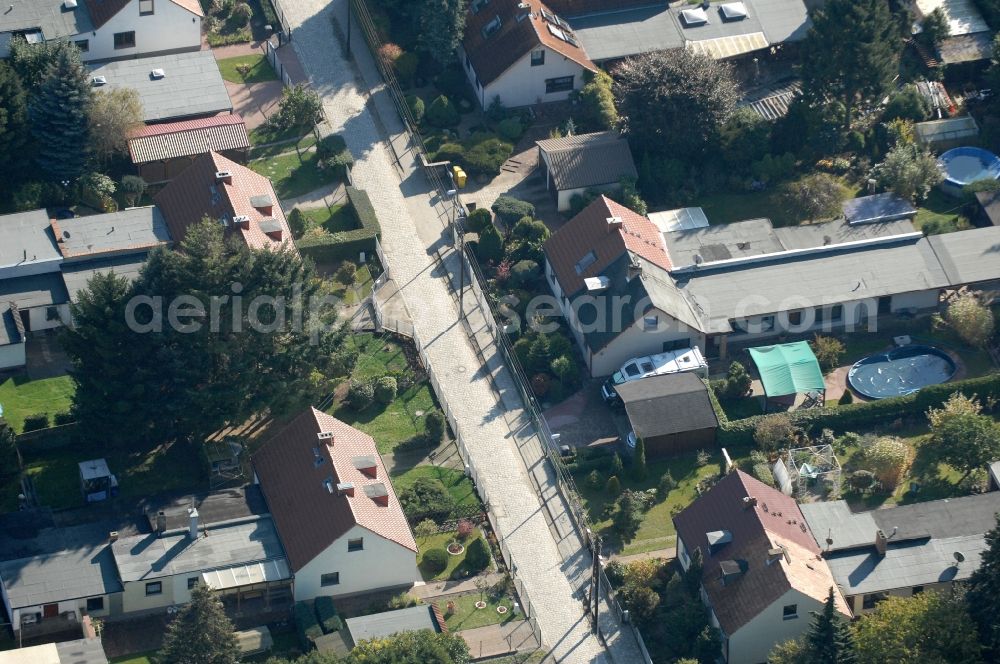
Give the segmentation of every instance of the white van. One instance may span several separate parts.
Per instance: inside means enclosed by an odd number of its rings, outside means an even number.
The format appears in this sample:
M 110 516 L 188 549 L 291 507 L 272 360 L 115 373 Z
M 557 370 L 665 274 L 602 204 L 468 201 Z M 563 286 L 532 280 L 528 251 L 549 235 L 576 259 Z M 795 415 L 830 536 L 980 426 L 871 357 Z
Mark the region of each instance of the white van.
M 698 373 L 704 378 L 708 378 L 708 365 L 698 347 L 670 351 L 654 355 L 634 358 L 629 360 L 603 384 L 601 389 L 603 398 L 606 402 L 615 403 L 619 398 L 614 386 L 648 377 L 667 374 L 693 371 Z

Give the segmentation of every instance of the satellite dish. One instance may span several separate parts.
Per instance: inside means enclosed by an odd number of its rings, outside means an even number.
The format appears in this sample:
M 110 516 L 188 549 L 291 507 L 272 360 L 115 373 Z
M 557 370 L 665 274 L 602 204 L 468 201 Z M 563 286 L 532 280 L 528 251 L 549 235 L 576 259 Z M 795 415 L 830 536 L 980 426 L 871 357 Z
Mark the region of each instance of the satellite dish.
M 953 553 L 954 560 L 955 558 L 956 563 L 961 563 L 965 561 L 965 557 L 963 553 L 957 551 Z

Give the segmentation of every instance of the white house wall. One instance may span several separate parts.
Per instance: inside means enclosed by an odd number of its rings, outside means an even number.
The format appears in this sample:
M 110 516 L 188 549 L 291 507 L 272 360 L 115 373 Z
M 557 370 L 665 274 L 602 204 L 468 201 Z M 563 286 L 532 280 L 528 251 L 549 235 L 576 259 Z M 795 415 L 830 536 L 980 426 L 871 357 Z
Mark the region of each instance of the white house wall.
M 294 574 L 294 597 L 295 601 L 310 600 L 318 596 L 333 596 L 350 595 L 379 589 L 411 585 L 421 579 L 417 566 L 415 552 L 359 526 L 355 526 Z M 339 572 L 339 585 L 321 586 L 321 575 Z M 363 550 L 348 552 L 348 540 L 363 538 Z
M 824 604 L 794 589 L 790 589 L 782 597 L 775 601 L 753 619 L 728 637 L 728 664 L 755 664 L 766 662 L 769 653 L 776 644 L 799 637 L 807 631 L 810 625 L 812 612 L 822 610 Z M 797 604 L 797 618 L 787 620 L 783 616 L 783 606 Z
M 696 345 L 703 349 L 705 344 L 700 333 L 673 319 L 662 311 L 652 310 L 647 315 L 656 315 L 660 318 L 657 331 L 645 331 L 642 317 L 615 337 L 612 342 L 590 357 L 591 376 L 595 377 L 608 375 L 616 371 L 628 360 L 635 357 L 663 352 L 663 343 L 686 339 L 688 347 Z
M 134 0 L 95 32 L 75 36 L 70 40 L 88 39 L 89 51 L 81 55 L 84 61 L 115 59 L 174 51 L 199 50 L 201 46 L 201 18 L 169 0 L 154 0 L 154 14 L 146 16 L 139 16 L 139 0 Z M 129 31 L 135 31 L 135 48 L 114 49 L 114 34 Z
M 71 320 L 70 307 L 68 303 L 62 303 L 49 306 L 34 307 L 28 310 L 28 330 L 35 332 L 60 327 Z M 55 317 L 49 318 L 49 309 L 54 309 L 56 313 Z
M 569 98 L 571 90 L 546 94 L 546 79 L 574 76 L 574 89 L 580 89 L 583 85 L 583 74 L 586 70 L 576 62 L 544 46 L 539 46 L 536 50 L 545 50 L 545 61 L 543 65 L 531 66 L 531 53 L 526 54 L 496 79 L 484 87 L 478 83 L 475 71 L 467 64 L 464 50 L 459 48 L 460 61 L 482 107 L 487 109 L 495 97 L 499 96 L 504 105 L 509 108 L 533 105 L 539 103 L 562 101 Z

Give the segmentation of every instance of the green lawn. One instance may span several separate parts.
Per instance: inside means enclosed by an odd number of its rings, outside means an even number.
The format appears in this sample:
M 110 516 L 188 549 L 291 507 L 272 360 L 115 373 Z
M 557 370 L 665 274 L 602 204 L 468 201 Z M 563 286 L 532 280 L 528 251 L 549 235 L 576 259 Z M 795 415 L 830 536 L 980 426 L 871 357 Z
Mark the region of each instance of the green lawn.
M 249 135 L 251 146 L 258 146 L 276 143 L 288 144 L 280 146 L 285 150 L 290 149 L 293 143 L 301 148 L 304 148 L 315 143 L 315 135 L 310 127 L 299 126 L 280 129 L 276 129 L 265 124 L 257 127 L 250 131 Z M 272 153 L 256 154 L 260 148 L 252 147 L 252 156 L 271 156 L 280 152 Z M 297 139 L 302 140 L 305 144 L 299 146 Z M 311 142 L 305 143 L 311 137 Z
M 395 471 L 392 475 L 392 483 L 398 495 L 411 486 L 417 479 L 425 477 L 440 480 L 459 507 L 480 505 L 479 499 L 475 492 L 472 481 L 461 470 L 430 465 L 420 465 L 404 471 Z
M 279 199 L 286 199 L 301 196 L 330 183 L 334 180 L 333 176 L 322 171 L 317 166 L 317 158 L 315 152 L 291 152 L 264 159 L 257 159 L 250 162 L 250 166 L 254 171 L 271 179 Z
M 34 414 L 44 412 L 51 416 L 58 412 L 69 411 L 75 389 L 73 381 L 68 375 L 31 381 L 24 374 L 4 380 L 0 385 L 0 405 L 3 409 L 3 415 L 16 432 L 21 432 L 25 417 Z
M 800 223 L 806 220 L 798 218 L 782 199 L 782 187 L 773 185 L 760 192 L 729 192 L 725 191 L 704 195 L 688 205 L 703 207 L 706 215 L 712 225 L 718 225 L 758 218 L 769 218 L 776 228 Z M 849 185 L 843 178 L 845 199 L 857 196 L 857 188 Z
M 424 422 L 426 414 L 436 409 L 429 382 L 423 381 L 400 393 L 392 403 L 386 406 L 375 404 L 360 412 L 355 411 L 345 404 L 335 404 L 331 412 L 337 418 L 371 435 L 375 440 L 380 454 L 390 453 L 397 445 L 424 433 Z
M 147 449 L 118 450 L 98 445 L 82 446 L 72 443 L 61 448 L 35 451 L 28 445 L 22 449 L 26 472 L 32 479 L 41 504 L 56 509 L 83 506 L 79 480 L 79 462 L 97 458 L 105 458 L 111 471 L 119 479 L 119 501 L 132 503 L 135 499 L 169 491 L 195 491 L 206 489 L 206 474 L 204 462 L 196 450 L 185 444 L 179 443 Z
M 348 231 L 357 229 L 361 227 L 351 205 L 338 205 L 331 208 L 318 208 L 301 211 L 307 222 L 307 227 L 321 227 L 331 233 Z
M 922 229 L 925 223 L 931 222 L 948 226 L 955 223 L 963 206 L 960 201 L 945 194 L 935 188 L 918 207 L 918 212 L 914 224 L 918 229 Z
M 109 659 L 111 664 L 154 664 L 156 661 L 155 656 L 155 652 L 149 652 Z
M 675 544 L 675 532 L 672 521 L 672 509 L 676 506 L 685 507 L 695 499 L 697 483 L 703 478 L 720 473 L 721 453 L 715 451 L 706 466 L 698 467 L 694 453 L 648 463 L 648 478 L 642 482 L 632 481 L 627 466 L 621 480 L 623 489 L 643 490 L 657 487 L 661 476 L 669 469 L 678 486 L 662 501 L 658 500 L 644 516 L 642 523 L 634 538 L 624 543 L 612 527 L 612 513 L 605 513 L 606 507 L 615 500 L 604 491 L 604 484 L 608 476 L 606 471 L 598 471 L 602 479 L 600 488 L 592 488 L 586 480 L 591 471 L 574 473 L 574 478 L 580 491 L 581 497 L 590 517 L 592 528 L 601 533 L 614 551 L 627 555 L 672 548 Z
M 516 618 L 512 613 L 513 600 L 509 598 L 504 598 L 497 602 L 492 601 L 487 593 L 484 600 L 488 606 L 482 609 L 477 609 L 474 604 L 480 600 L 480 593 L 440 599 L 436 602 L 441 610 L 446 616 L 446 624 L 450 632 L 467 630 L 490 625 L 506 623 Z M 449 599 L 455 603 L 455 611 L 451 616 L 447 616 L 446 609 Z M 505 614 L 498 614 L 496 608 L 501 605 L 508 609 Z
M 368 265 L 363 265 L 357 268 L 353 284 L 344 284 L 332 277 L 330 281 L 333 291 L 345 304 L 350 305 L 355 304 L 364 299 L 368 294 L 371 289 L 372 279 Z
M 464 567 L 465 553 L 457 555 L 448 555 L 448 565 L 444 570 L 436 574 L 432 573 L 425 568 L 423 558 L 425 553 L 433 549 L 446 549 L 447 545 L 457 539 L 457 534 L 454 530 L 450 532 L 440 533 L 427 537 L 415 537 L 418 547 L 418 567 L 425 582 L 467 578 L 471 573 Z M 480 529 L 476 528 L 464 544 L 466 546 L 481 535 Z
M 390 338 L 369 333 L 359 333 L 349 336 L 346 343 L 359 352 L 359 358 L 353 372 L 354 378 L 370 378 L 383 375 L 388 371 L 401 371 L 407 367 L 407 358 L 401 345 Z
M 234 83 L 244 83 L 248 85 L 279 79 L 263 54 L 254 54 L 223 59 L 216 61 L 224 80 Z M 241 65 L 248 65 L 250 69 L 245 78 L 238 70 Z

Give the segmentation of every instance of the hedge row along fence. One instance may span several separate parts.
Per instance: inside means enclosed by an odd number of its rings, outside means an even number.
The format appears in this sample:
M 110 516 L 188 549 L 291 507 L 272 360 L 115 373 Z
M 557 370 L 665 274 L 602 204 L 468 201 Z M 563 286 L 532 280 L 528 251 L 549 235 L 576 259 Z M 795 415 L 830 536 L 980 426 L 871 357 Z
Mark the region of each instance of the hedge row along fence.
M 318 263 L 328 263 L 343 260 L 357 260 L 362 251 L 369 255 L 374 255 L 376 239 L 380 237 L 380 225 L 373 206 L 367 193 L 352 186 L 346 186 L 346 192 L 349 202 L 362 228 L 316 237 L 303 238 L 296 243 L 298 250 Z
M 788 412 L 793 424 L 810 433 L 814 434 L 823 429 L 830 429 L 838 433 L 859 429 L 900 419 L 922 417 L 929 408 L 941 406 L 954 392 L 961 392 L 968 396 L 978 396 L 981 401 L 1000 400 L 1000 373 L 976 378 L 930 386 L 910 395 L 879 400 L 842 405 L 835 408 L 822 407 Z M 717 435 L 717 443 L 723 447 L 753 445 L 754 427 L 766 414 L 735 420 L 729 420 L 719 403 L 713 391 L 710 387 L 709 394 L 720 423 Z

